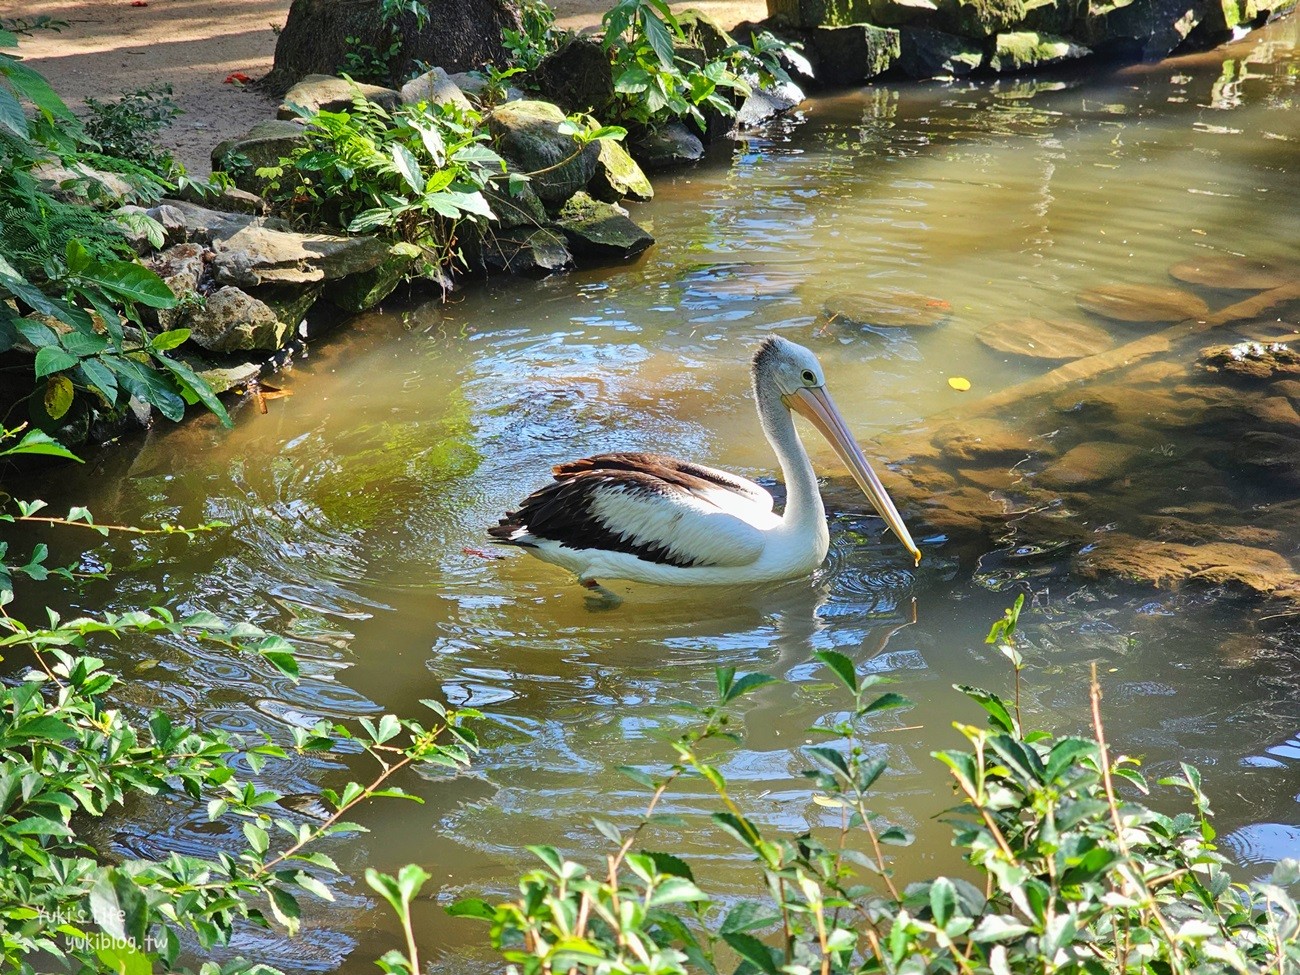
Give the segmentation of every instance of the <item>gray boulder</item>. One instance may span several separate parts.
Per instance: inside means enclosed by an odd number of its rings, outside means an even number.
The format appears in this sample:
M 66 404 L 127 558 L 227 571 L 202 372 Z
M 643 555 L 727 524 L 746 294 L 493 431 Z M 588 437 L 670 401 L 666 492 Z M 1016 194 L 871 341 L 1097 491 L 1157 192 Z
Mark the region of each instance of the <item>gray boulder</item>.
M 275 311 L 263 302 L 232 286 L 224 286 L 209 294 L 203 303 L 190 311 L 186 323 L 191 332 L 190 340 L 205 350 L 217 352 L 278 349 L 289 328 L 281 323 Z
M 197 295 L 200 283 L 206 275 L 206 253 L 204 247 L 195 243 L 180 243 L 147 258 L 142 263 L 161 277 L 181 304 L 177 307 L 156 310 L 156 321 L 162 331 L 170 330 L 177 327 L 184 314 L 184 307 L 195 300 L 192 296 Z
M 523 100 L 502 105 L 493 110 L 487 119 L 489 131 L 499 152 L 514 171 L 531 177 L 531 186 L 542 202 L 551 208 L 558 206 L 589 183 L 596 170 L 599 147 L 593 143 L 580 148 L 572 137 L 561 133 L 557 127 L 567 118 L 561 108 L 546 102 Z
M 759 127 L 798 106 L 805 98 L 802 88 L 792 82 L 779 82 L 769 88 L 760 88 L 753 90 L 740 106 L 734 119 L 733 127 L 734 131 L 743 131 Z
M 916 27 L 900 27 L 900 54 L 898 64 L 899 69 L 910 78 L 917 79 L 949 76 L 960 77 L 970 74 L 980 67 L 984 57 L 983 45 L 945 32 Z
M 596 171 L 587 189 L 592 196 L 603 202 L 615 203 L 627 198 L 641 202 L 650 200 L 654 195 L 653 187 L 641 168 L 622 145 L 612 140 L 600 140 Z
M 704 147 L 701 140 L 681 123 L 672 123 L 643 135 L 632 147 L 633 155 L 642 167 L 651 171 L 679 166 L 700 160 L 704 154 Z
M 392 89 L 350 81 L 329 75 L 312 74 L 305 77 L 286 92 L 276 117 L 286 120 L 296 118 L 300 116 L 292 106 L 300 107 L 310 113 L 321 111 L 336 112 L 351 109 L 355 98 L 359 96 L 386 109 L 392 109 L 401 104 L 401 93 Z
M 421 259 L 422 251 L 418 246 L 403 241 L 391 246 L 387 257 L 373 269 L 346 277 L 325 287 L 324 298 L 335 306 L 347 312 L 358 313 L 373 308 L 395 291 L 417 260 Z
M 389 245 L 373 237 L 343 237 L 321 234 L 303 234 L 281 231 L 251 223 L 232 235 L 214 240 L 212 247 L 215 254 L 212 264 L 215 278 L 219 283 L 244 287 L 266 284 L 286 284 L 301 285 L 342 278 L 375 268 L 389 256 Z
M 1085 7 L 1085 12 L 1076 25 L 1075 32 L 1081 41 L 1102 54 L 1151 60 L 1162 59 L 1183 43 L 1194 29 L 1208 14 L 1211 4 L 1206 0 L 1139 0 L 1108 2 L 1094 0 Z
M 403 85 L 400 94 L 401 103 L 409 105 L 423 102 L 433 105 L 450 104 L 468 112 L 473 107 L 463 91 L 451 79 L 445 70 L 439 67 L 434 68 Z
M 468 71 L 450 74 L 449 79 L 467 96 L 481 107 L 492 107 L 487 103 L 502 104 L 522 100 L 526 97 L 521 90 L 507 85 L 501 92 L 494 93 L 490 91 L 491 85 L 490 79 L 480 71 Z
M 735 39 L 717 20 L 697 8 L 689 8 L 676 13 L 676 18 L 688 45 L 701 49 L 709 59 L 717 59 L 723 51 L 735 43 Z M 750 39 L 745 37 L 746 42 Z
M 596 200 L 581 191 L 575 195 L 563 206 L 554 223 L 563 232 L 574 255 L 601 261 L 610 261 L 628 258 L 639 254 L 654 243 L 654 238 L 631 220 L 621 208 Z

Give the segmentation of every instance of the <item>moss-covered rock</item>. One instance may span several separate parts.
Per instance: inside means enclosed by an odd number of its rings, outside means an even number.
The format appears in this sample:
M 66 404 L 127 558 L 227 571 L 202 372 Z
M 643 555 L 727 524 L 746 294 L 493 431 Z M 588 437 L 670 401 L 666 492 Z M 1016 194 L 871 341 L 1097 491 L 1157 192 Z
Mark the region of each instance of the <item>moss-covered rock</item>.
M 589 183 L 596 170 L 599 148 L 597 144 L 589 144 L 580 148 L 572 137 L 561 133 L 558 128 L 567 117 L 560 108 L 548 102 L 524 100 L 500 105 L 487 117 L 488 127 L 498 151 L 514 171 L 531 177 L 531 187 L 548 208 L 558 207 Z
M 654 194 L 653 187 L 641 168 L 622 145 L 610 140 L 600 140 L 596 172 L 586 190 L 598 200 L 609 203 L 616 203 L 626 198 L 641 202 L 650 200 Z
M 1014 30 L 1023 20 L 1025 13 L 1025 0 L 939 0 L 939 12 L 935 20 L 935 26 L 952 33 L 971 38 L 981 38 L 990 37 L 1000 32 Z
M 564 234 L 570 248 L 577 256 L 603 261 L 624 259 L 640 253 L 654 243 L 654 238 L 631 220 L 621 208 L 594 199 L 587 194 L 579 192 L 567 201 L 557 216 L 555 224 Z
M 330 283 L 324 291 L 324 299 L 344 311 L 358 313 L 376 306 L 396 289 L 413 265 L 422 255 L 420 248 L 410 243 L 400 242 L 390 247 L 389 256 L 374 268 Z
M 1059 35 L 1068 35 L 1074 22 L 1075 4 L 1070 0 L 1025 0 L 1025 13 L 1020 25 L 1020 29 Z
M 497 219 L 496 226 L 504 230 L 522 226 L 537 227 L 546 222 L 548 218 L 545 208 L 529 182 L 519 182 L 512 188 L 506 183 L 494 181 L 484 190 L 484 195 Z
M 484 242 L 482 256 L 483 268 L 490 273 L 506 273 L 537 276 L 543 276 L 571 268 L 574 261 L 562 235 L 549 228 L 538 228 L 530 231 L 521 227 L 515 233 L 497 234 Z
M 258 194 L 263 189 L 265 181 L 257 178 L 254 174 L 257 168 L 276 166 L 281 158 L 290 156 L 293 151 L 306 145 L 307 139 L 304 126 L 294 121 L 275 119 L 258 123 L 242 136 L 222 141 L 212 150 L 211 157 L 213 171 L 223 170 L 230 173 L 238 188 Z
M 693 8 L 689 8 L 676 13 L 676 17 L 688 45 L 702 49 L 709 59 L 716 59 L 725 50 L 736 42 L 732 35 L 716 20 L 701 10 Z
M 939 7 L 935 0 L 871 0 L 869 21 L 878 25 L 890 27 L 911 24 L 925 25 L 931 23 Z
M 205 350 L 218 352 L 231 352 L 257 349 L 274 350 L 280 347 L 288 329 L 270 307 L 236 287 L 224 286 L 206 296 L 201 305 L 190 310 L 185 323 L 190 329 L 190 340 Z
M 1000 73 L 1015 72 L 1045 66 L 1083 57 L 1090 53 L 1088 49 L 1055 35 L 1027 31 L 997 34 L 994 52 L 989 61 L 989 69 Z
M 820 27 L 809 31 L 809 41 L 814 55 L 816 76 L 825 85 L 856 85 L 881 75 L 892 67 L 900 55 L 900 36 L 898 30 L 879 27 L 864 23 L 840 27 Z

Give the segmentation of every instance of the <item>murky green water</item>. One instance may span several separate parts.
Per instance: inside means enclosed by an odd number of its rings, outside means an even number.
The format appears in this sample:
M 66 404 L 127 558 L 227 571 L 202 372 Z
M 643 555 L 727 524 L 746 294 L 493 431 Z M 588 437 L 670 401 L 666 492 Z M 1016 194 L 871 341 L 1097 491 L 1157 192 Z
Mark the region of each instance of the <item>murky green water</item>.
M 878 88 L 809 103 L 803 121 L 657 184 L 659 198 L 635 213 L 661 241 L 635 266 L 470 289 L 450 303 L 366 317 L 355 330 L 322 341 L 282 379 L 294 396 L 271 402 L 268 416 L 245 407 L 230 433 L 203 419 L 152 436 L 27 493 L 90 506 L 102 520 L 226 520 L 235 527 L 216 536 L 146 545 L 114 540 L 96 553 L 120 569 L 112 584 L 90 584 L 59 608 L 95 611 L 156 602 L 248 620 L 295 637 L 308 659 L 297 686 L 222 651 L 185 644 L 113 647 L 139 706 L 168 705 L 206 726 L 281 734 L 288 726 L 386 711 L 415 715 L 424 696 L 479 708 L 492 717 L 477 770 L 452 780 L 405 778 L 428 804 L 382 803 L 363 817 L 374 832 L 328 850 L 350 871 L 420 862 L 436 877 L 420 912 L 424 949 L 449 973 L 486 968 L 477 925 L 444 919 L 440 905 L 460 893 L 507 894 L 532 842 L 588 854 L 602 842 L 588 816 L 628 822 L 644 799 L 615 767 L 661 763 L 683 719 L 673 702 L 706 702 L 719 663 L 785 677 L 744 712 L 749 737 L 722 765 L 760 821 L 796 829 L 820 817 L 798 775 L 806 727 L 842 706 L 807 659 L 814 649 L 835 648 L 894 680 L 917 707 L 878 718 L 879 747 L 890 761 L 879 808 L 919 836 L 899 865 L 907 877 L 953 866 L 945 831 L 932 819 L 952 798 L 928 751 L 955 743 L 951 720 L 976 717 L 949 687 L 956 681 L 1006 688 L 1007 670 L 981 647 L 989 624 L 1013 596 L 988 591 L 941 538 L 916 571 L 857 501 L 836 506 L 831 557 L 814 579 L 759 590 L 688 592 L 631 589 L 618 612 L 594 614 L 560 571 L 521 556 L 495 562 L 464 550 L 485 545 L 483 527 L 542 481 L 551 463 L 592 452 L 650 447 L 770 478 L 774 465 L 747 398 L 746 362 L 757 339 L 774 330 L 815 347 L 853 428 L 866 438 L 1044 371 L 986 350 L 973 333 L 1000 318 L 1075 316 L 1074 294 L 1100 282 L 1165 283 L 1169 264 L 1207 251 L 1292 259 L 1300 236 L 1300 22 L 1292 19 L 1215 55 L 1097 78 Z M 1084 724 L 1088 662 L 1101 664 L 1114 742 L 1159 772 L 1185 757 L 1203 766 L 1230 848 L 1250 863 L 1300 851 L 1300 703 L 1296 646 L 1249 627 L 1249 613 L 1205 594 L 1129 592 L 1059 579 L 1036 587 L 1027 619 L 1028 707 L 1060 729 Z M 250 941 L 243 949 L 285 969 L 365 972 L 396 937 L 387 918 L 356 884 L 333 906 L 308 908 L 312 923 L 296 945 Z M 181 803 L 140 809 L 112 840 L 122 852 L 210 851 L 226 837 L 198 808 Z M 948 320 L 927 331 L 866 332 L 825 321 L 836 294 L 886 289 L 914 291 Z M 705 832 L 669 839 L 726 887 L 742 879 L 737 855 Z M 299 763 L 273 771 L 271 782 L 290 793 L 346 774 L 334 765 Z M 670 801 L 677 812 L 705 808 L 703 796 L 689 792 Z M 946 384 L 953 374 L 973 382 L 966 399 Z M 134 672 L 137 657 L 160 658 L 158 666 Z

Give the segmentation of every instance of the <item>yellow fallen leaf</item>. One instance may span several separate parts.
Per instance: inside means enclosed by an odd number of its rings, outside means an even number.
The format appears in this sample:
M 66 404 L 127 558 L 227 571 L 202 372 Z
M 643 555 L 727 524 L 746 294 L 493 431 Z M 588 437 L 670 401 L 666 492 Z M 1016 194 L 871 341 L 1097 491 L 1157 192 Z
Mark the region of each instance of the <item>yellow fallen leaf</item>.
M 948 380 L 948 385 L 955 390 L 960 391 L 967 391 L 971 389 L 971 384 L 968 379 L 961 377 L 950 377 Z

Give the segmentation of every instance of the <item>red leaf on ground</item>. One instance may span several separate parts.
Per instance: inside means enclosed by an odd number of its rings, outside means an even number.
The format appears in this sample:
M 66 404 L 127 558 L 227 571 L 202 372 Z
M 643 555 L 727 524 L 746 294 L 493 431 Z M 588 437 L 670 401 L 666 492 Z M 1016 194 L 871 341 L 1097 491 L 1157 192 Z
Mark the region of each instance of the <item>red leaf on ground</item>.
M 223 83 L 232 84 L 230 83 L 247 84 L 252 80 L 249 76 L 241 72 L 233 72 L 226 77 Z
M 499 560 L 504 559 L 504 555 L 477 548 L 466 547 L 461 550 L 463 554 L 489 560 Z
M 147 0 L 132 0 L 130 5 L 133 7 L 138 7 L 140 8 L 149 6 Z

